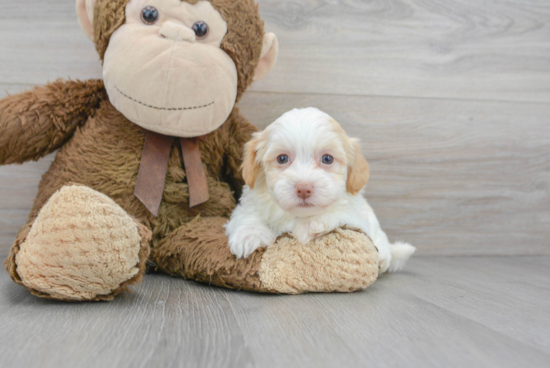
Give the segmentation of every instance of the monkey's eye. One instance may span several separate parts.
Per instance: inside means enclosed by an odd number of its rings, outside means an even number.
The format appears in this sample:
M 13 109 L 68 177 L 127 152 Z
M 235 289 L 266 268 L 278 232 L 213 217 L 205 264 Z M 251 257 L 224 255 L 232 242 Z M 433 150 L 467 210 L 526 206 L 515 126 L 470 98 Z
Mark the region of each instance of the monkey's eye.
M 283 165 L 288 163 L 289 161 L 289 157 L 286 155 L 280 155 L 279 157 L 278 155 L 277 162 L 282 165 Z
M 154 7 L 150 6 L 148 6 L 143 9 L 141 15 L 142 22 L 148 25 L 152 25 L 156 23 L 157 22 L 159 18 L 159 14 L 158 10 Z
M 323 164 L 327 165 L 331 165 L 334 161 L 334 158 L 330 155 L 324 155 L 321 160 Z
M 192 29 L 195 33 L 197 39 L 202 39 L 206 38 L 209 32 L 209 29 L 208 24 L 202 21 L 197 21 L 199 22 L 194 23 L 192 27 Z

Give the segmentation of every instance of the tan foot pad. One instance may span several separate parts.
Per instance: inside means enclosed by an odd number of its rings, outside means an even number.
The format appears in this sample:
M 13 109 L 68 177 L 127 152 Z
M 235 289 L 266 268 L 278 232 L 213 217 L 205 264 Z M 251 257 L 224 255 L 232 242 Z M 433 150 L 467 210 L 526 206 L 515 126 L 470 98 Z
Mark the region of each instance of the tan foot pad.
M 259 271 L 259 276 L 263 287 L 282 293 L 295 294 L 306 292 L 350 292 L 364 289 L 376 281 L 378 274 L 378 254 L 372 242 L 366 235 L 352 230 L 338 229 L 333 232 L 304 246 L 300 245 L 295 239 L 289 236 L 280 238 L 275 245 L 268 247 L 263 256 Z
M 110 294 L 122 284 L 138 274 L 139 255 L 142 238 L 138 230 L 138 226 L 130 216 L 110 198 L 87 187 L 74 185 L 65 187 L 55 193 L 41 210 L 16 258 L 17 272 L 25 286 L 57 299 L 74 300 L 90 300 Z

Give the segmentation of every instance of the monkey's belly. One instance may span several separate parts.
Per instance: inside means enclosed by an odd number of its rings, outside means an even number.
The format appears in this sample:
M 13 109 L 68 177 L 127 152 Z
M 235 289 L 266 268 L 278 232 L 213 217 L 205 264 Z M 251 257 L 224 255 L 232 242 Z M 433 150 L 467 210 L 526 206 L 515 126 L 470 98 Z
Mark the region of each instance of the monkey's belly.
M 202 217 L 229 217 L 236 205 L 235 197 L 228 184 L 221 182 L 209 177 L 207 178 L 210 197 L 209 201 L 193 208 L 189 208 L 189 195 L 187 183 L 166 183 L 162 201 L 157 218 L 158 221 L 177 226 L 187 222 L 200 215 Z

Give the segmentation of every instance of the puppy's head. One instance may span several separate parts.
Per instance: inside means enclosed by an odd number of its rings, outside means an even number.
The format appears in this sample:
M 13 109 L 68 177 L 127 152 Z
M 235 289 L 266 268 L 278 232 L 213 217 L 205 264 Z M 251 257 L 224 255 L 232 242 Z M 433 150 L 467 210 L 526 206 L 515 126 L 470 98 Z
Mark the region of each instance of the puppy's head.
M 268 191 L 278 204 L 285 210 L 299 216 L 310 216 L 321 212 L 342 197 L 346 191 L 354 195 L 358 194 L 367 183 L 369 176 L 369 167 L 367 161 L 361 154 L 358 140 L 349 138 L 339 124 L 328 115 L 315 108 L 293 110 L 285 114 L 262 132 L 256 133 L 251 141 L 245 146 L 245 157 L 243 165 L 243 176 L 247 185 L 253 189 Z

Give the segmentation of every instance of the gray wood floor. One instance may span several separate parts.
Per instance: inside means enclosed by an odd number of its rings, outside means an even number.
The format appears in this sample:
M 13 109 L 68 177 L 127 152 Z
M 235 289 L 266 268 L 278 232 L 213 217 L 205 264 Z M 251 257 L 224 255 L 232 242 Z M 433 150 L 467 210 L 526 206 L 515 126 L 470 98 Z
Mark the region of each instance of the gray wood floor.
M 4 273 L 0 277 L 0 366 L 33 368 L 94 367 L 317 367 L 548 367 L 550 362 L 550 257 L 437 257 L 413 259 L 404 272 L 383 277 L 366 291 L 352 294 L 331 294 L 292 296 L 272 296 L 229 291 L 164 276 L 149 276 L 134 292 L 109 303 L 66 304 L 34 298 L 22 288 L 12 283 Z
M 372 172 L 367 194 L 390 237 L 410 241 L 420 249 L 403 273 L 384 276 L 365 292 L 346 295 L 271 296 L 228 291 L 164 276 L 150 276 L 133 292 L 110 303 L 68 304 L 36 299 L 0 272 L 0 367 L 327 367 L 550 367 L 550 1 L 538 0 L 258 0 L 267 30 L 277 33 L 280 41 L 280 61 L 270 77 L 252 86 L 240 103 L 243 114 L 261 129 L 293 107 L 317 106 L 334 116 L 351 135 L 361 138 Z M 79 30 L 74 11 L 74 0 L 0 0 L 0 97 L 61 78 L 84 79 L 101 77 L 101 65 L 92 45 Z M 38 162 L 0 167 L 0 255 L 6 254 L 20 226 L 26 221 L 40 178 L 54 158 L 53 154 Z

